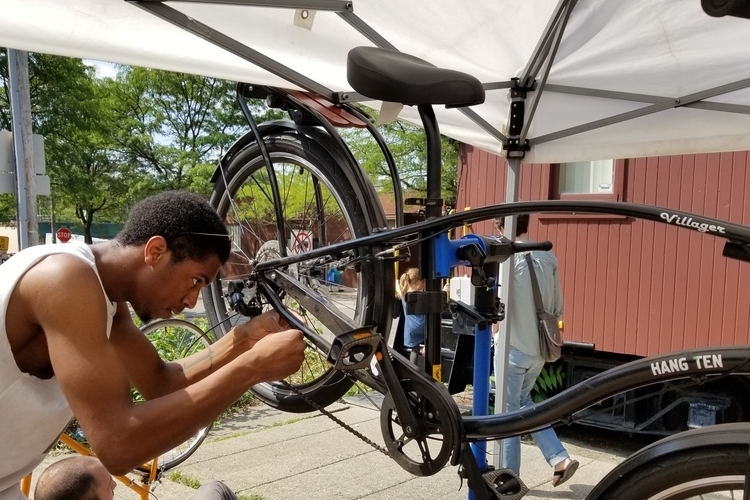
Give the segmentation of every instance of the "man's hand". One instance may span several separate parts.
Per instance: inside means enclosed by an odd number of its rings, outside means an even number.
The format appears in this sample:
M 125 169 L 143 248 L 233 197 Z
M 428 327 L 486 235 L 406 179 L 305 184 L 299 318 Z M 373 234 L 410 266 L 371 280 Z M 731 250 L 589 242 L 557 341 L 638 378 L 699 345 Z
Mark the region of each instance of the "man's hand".
M 255 342 L 253 349 L 246 354 L 249 358 L 249 362 L 254 369 L 255 374 L 261 378 L 260 382 L 267 382 L 280 380 L 299 370 L 304 358 L 304 352 L 307 345 L 302 334 L 299 330 L 286 330 L 280 332 L 276 332 L 272 335 L 267 335 Z
M 234 328 L 237 339 L 247 342 L 247 349 L 253 348 L 258 341 L 270 334 L 289 330 L 291 326 L 283 319 L 282 319 L 277 311 L 271 310 L 253 318 L 245 324 L 239 325 Z

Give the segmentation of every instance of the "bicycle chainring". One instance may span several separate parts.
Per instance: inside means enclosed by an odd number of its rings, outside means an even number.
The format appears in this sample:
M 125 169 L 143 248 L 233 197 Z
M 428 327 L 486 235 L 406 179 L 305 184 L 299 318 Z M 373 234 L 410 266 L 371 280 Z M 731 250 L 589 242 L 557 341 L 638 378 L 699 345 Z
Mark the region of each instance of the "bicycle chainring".
M 391 394 L 386 394 L 381 409 L 380 417 L 381 429 L 386 447 L 390 456 L 406 471 L 417 476 L 430 476 L 441 470 L 449 460 L 454 450 L 454 426 L 449 421 L 453 412 L 434 385 L 415 378 L 403 380 L 402 386 L 414 414 L 418 422 L 418 428 L 410 438 L 402 427 Z

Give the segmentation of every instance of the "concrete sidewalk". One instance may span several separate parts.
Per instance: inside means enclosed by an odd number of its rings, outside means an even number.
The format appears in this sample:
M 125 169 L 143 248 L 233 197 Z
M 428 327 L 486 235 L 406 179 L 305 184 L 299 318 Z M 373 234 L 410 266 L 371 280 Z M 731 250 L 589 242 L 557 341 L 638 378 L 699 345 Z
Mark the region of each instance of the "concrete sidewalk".
M 175 481 L 175 474 L 204 483 L 213 480 L 222 480 L 234 490 L 242 500 L 300 500 L 357 499 L 370 500 L 403 499 L 457 500 L 469 497 L 466 483 L 462 487 L 455 468 L 449 466 L 432 477 L 415 477 L 404 471 L 392 460 L 364 443 L 328 418 L 318 413 L 299 415 L 279 412 L 264 406 L 251 409 L 244 415 L 222 423 L 186 462 L 166 473 L 162 483 L 155 488 L 153 497 L 162 500 L 189 500 L 194 490 Z M 577 473 L 565 484 L 557 488 L 551 486 L 552 472 L 533 443 L 522 443 L 522 478 L 531 490 L 525 498 L 583 499 L 596 483 L 622 459 L 620 455 L 574 445 L 563 438 L 567 450 L 581 463 Z M 329 408 L 338 417 L 378 444 L 382 443 L 378 412 L 359 405 L 355 399 L 346 404 L 336 404 Z M 118 499 L 136 499 L 136 495 L 120 484 L 115 492 Z M 60 458 L 51 456 L 46 463 Z

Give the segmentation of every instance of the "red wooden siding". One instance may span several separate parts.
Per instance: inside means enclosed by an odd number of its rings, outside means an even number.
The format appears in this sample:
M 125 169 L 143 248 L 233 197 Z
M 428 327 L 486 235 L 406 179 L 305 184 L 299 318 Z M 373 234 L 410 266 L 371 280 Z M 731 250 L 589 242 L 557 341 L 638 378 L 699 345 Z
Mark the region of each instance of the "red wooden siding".
M 550 239 L 560 263 L 560 274 L 565 300 L 565 335 L 568 339 L 595 343 L 597 350 L 640 355 L 652 355 L 686 348 L 723 345 L 750 344 L 750 265 L 721 257 L 724 240 L 664 224 L 626 218 L 595 218 L 534 215 L 531 220 L 530 237 L 537 240 Z M 649 158 L 628 159 L 624 163 L 624 201 L 672 208 L 750 225 L 750 180 L 748 152 L 737 152 Z M 507 164 L 504 159 L 468 146 L 462 146 L 458 206 L 475 208 L 504 201 Z M 550 192 L 550 165 L 526 165 L 521 168 L 520 200 L 548 199 Z M 490 221 L 473 225 L 476 233 L 492 233 L 492 225 Z

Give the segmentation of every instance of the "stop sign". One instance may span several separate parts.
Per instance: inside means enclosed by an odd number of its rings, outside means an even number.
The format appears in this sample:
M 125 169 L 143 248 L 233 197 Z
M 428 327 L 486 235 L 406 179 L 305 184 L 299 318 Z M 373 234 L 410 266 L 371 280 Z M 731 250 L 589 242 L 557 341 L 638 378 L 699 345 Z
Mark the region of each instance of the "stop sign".
M 62 227 L 57 230 L 56 235 L 57 240 L 63 243 L 67 242 L 71 239 L 72 235 L 71 231 L 66 227 Z

